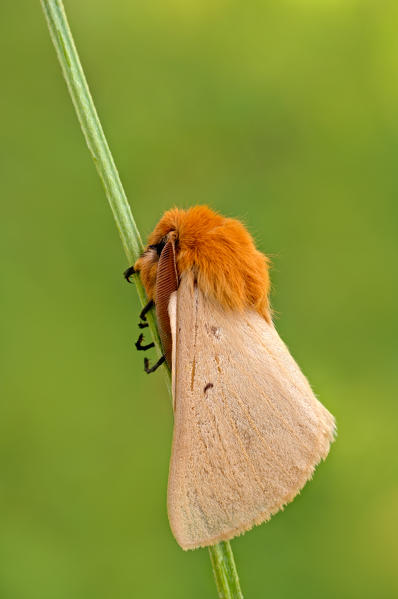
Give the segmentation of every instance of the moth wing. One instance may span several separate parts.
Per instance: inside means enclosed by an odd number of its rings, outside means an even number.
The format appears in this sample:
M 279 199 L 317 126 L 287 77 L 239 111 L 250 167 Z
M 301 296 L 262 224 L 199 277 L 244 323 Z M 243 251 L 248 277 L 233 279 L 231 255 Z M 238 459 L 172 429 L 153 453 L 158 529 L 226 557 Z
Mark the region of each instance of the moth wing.
M 171 297 L 169 309 L 173 342 L 172 370 L 175 418 L 168 488 L 168 513 L 173 534 L 182 548 L 191 549 L 227 540 L 265 521 L 293 499 L 311 476 L 317 463 L 327 455 L 334 433 L 334 418 L 315 397 L 307 381 L 274 328 L 255 311 L 239 313 L 227 311 L 204 295 L 189 276 L 183 276 L 179 288 Z

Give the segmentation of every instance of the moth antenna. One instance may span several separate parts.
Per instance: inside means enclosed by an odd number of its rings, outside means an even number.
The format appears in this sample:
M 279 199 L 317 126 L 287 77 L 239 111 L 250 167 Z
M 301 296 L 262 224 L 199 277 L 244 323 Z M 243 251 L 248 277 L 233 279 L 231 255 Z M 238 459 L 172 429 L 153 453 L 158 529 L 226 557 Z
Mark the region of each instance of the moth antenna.
M 124 277 L 128 283 L 131 283 L 130 277 L 137 272 L 134 268 L 135 267 L 131 266 L 125 270 L 123 274 Z
M 165 361 L 165 357 L 163 354 L 160 359 L 151 367 L 149 367 L 149 362 L 148 358 L 144 358 L 144 369 L 147 374 L 149 374 L 156 371 Z
M 139 337 L 135 344 L 136 349 L 144 351 L 150 349 L 154 347 L 154 342 L 152 342 L 146 345 L 142 345 L 142 343 L 144 336 L 142 332 L 139 336 Z

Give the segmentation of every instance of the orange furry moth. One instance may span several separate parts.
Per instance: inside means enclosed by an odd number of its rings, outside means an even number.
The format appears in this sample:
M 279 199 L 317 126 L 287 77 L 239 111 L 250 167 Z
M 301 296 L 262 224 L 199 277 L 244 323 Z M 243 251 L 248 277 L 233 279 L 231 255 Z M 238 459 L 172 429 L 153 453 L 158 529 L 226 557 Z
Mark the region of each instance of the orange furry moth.
M 173 407 L 175 418 L 168 488 L 168 511 L 171 530 L 182 549 L 193 549 L 228 540 L 267 520 L 295 497 L 312 475 L 316 464 L 327 456 L 335 431 L 334 418 L 316 398 L 308 382 L 279 336 L 272 322 L 269 301 L 269 265 L 267 257 L 256 249 L 252 237 L 239 221 L 221 216 L 205 206 L 197 206 L 187 210 L 173 209 L 165 213 L 150 236 L 147 248 L 134 266 L 126 271 L 125 278 L 138 271 L 150 301 L 141 314 L 141 328 L 145 327 L 145 313 L 154 303 L 156 311 L 164 355 L 152 368 L 145 359 L 145 371 L 152 372 L 165 359 L 172 370 Z M 138 349 L 147 349 L 154 344 L 142 345 L 142 333 L 136 345 Z

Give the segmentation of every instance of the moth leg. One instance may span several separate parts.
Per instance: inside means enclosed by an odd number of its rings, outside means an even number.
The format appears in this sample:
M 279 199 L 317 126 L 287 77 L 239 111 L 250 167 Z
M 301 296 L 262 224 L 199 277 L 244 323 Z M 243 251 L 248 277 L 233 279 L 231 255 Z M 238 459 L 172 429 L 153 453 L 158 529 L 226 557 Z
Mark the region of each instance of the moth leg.
M 137 272 L 134 268 L 135 267 L 131 266 L 125 270 L 123 274 L 124 277 L 128 283 L 131 283 L 130 278 L 131 276 Z
M 149 374 L 157 370 L 158 367 L 162 365 L 165 361 L 165 357 L 163 354 L 160 359 L 150 368 L 149 365 L 149 361 L 146 357 L 144 360 L 144 369 L 147 374 Z
M 149 326 L 147 322 L 139 322 L 138 325 L 139 328 L 141 329 L 145 328 Z
M 141 333 L 136 343 L 135 344 L 136 349 L 138 350 L 142 350 L 144 351 L 153 348 L 155 344 L 152 342 L 146 345 L 142 345 L 143 337 L 144 339 L 143 333 Z
M 153 300 L 150 300 L 144 307 L 141 312 L 140 315 L 140 319 L 146 321 L 146 315 L 151 308 L 152 308 L 154 304 Z

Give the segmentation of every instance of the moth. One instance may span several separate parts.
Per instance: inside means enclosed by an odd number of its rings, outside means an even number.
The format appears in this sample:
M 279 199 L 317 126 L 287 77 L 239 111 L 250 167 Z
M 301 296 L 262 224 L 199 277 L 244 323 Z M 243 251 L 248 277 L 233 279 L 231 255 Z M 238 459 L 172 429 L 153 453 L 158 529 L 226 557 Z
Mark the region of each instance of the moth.
M 267 520 L 293 499 L 312 476 L 315 466 L 327 456 L 335 431 L 334 418 L 315 396 L 309 384 L 278 334 L 272 321 L 269 299 L 270 282 L 268 258 L 256 249 L 252 237 L 240 221 L 220 215 L 205 206 L 196 206 L 186 210 L 174 208 L 166 212 L 156 226 L 141 257 L 125 273 L 126 279 L 138 272 L 150 301 L 141 314 L 141 329 L 146 326 L 146 313 L 154 304 L 164 353 L 158 363 L 151 367 L 145 359 L 145 371 L 152 372 L 165 360 L 172 371 L 174 426 L 168 486 L 168 512 L 171 529 L 179 545 L 186 550 L 210 545 L 230 539 Z M 138 349 L 149 349 L 153 344 L 143 345 L 142 333 L 136 345 Z

